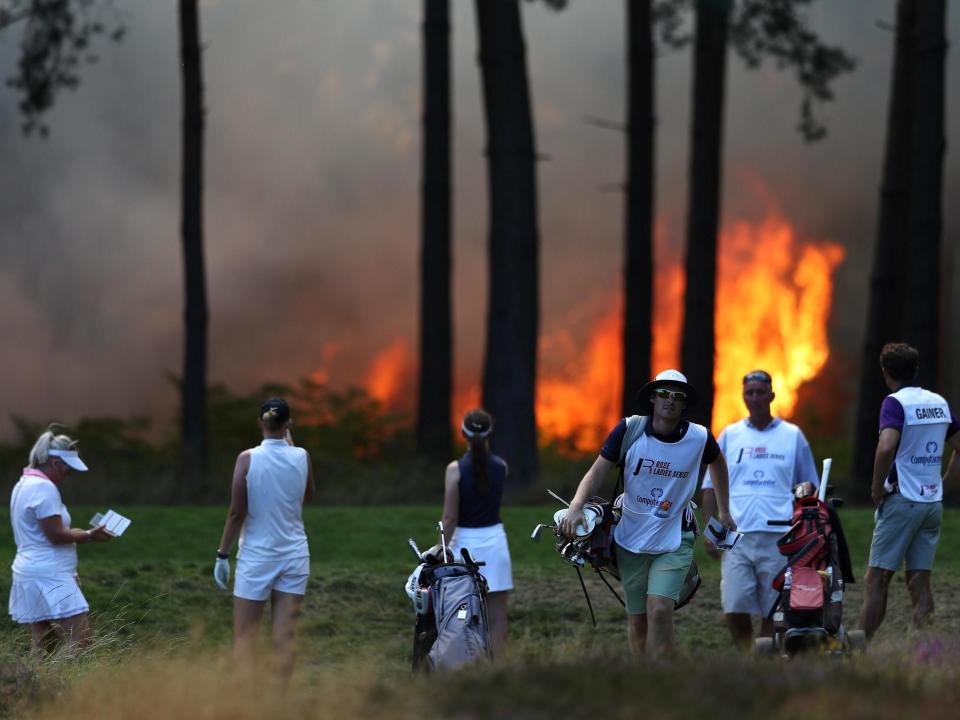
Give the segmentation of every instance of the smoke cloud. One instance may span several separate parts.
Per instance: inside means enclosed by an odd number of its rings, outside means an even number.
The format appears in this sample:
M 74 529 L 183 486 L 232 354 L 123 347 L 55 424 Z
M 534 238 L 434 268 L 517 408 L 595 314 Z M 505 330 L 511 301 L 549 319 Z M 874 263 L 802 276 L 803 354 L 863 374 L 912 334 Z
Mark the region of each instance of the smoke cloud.
M 294 0 L 265 8 L 254 0 L 202 2 L 207 122 L 205 219 L 210 323 L 210 379 L 243 391 L 269 380 L 291 382 L 318 372 L 337 387 L 365 381 L 379 352 L 402 340 L 416 349 L 419 159 L 420 5 L 398 0 Z M 0 378 L 0 435 L 9 431 L 9 415 L 68 421 L 87 415 L 148 413 L 170 418 L 179 401 L 165 374 L 180 372 L 182 295 L 179 237 L 179 78 L 176 3 L 170 0 L 119 7 L 128 34 L 120 44 L 98 41 L 99 63 L 82 69 L 82 86 L 61 96 L 47 120 L 52 135 L 46 140 L 22 137 L 13 90 L 0 90 Z M 836 275 L 830 342 L 838 358 L 858 353 L 877 206 L 894 36 L 875 22 L 894 19 L 893 1 L 877 3 L 817 3 L 810 12 L 817 28 L 858 58 L 858 69 L 837 83 L 826 140 L 807 147 L 795 130 L 800 94 L 792 77 L 767 67 L 751 72 L 731 58 L 725 133 L 724 221 L 761 220 L 773 208 L 792 223 L 800 238 L 838 242 L 848 252 Z M 624 113 L 623 2 L 575 2 L 559 14 L 538 3 L 522 3 L 539 149 L 547 159 L 539 165 L 543 333 L 569 336 L 570 353 L 584 343 L 622 283 L 622 195 L 610 189 L 623 179 L 623 135 L 584 122 L 585 115 L 620 120 Z M 481 376 L 486 299 L 486 187 L 483 127 L 472 4 L 453 2 L 455 189 L 454 307 L 457 387 L 475 386 Z M 688 49 L 658 57 L 657 211 L 663 267 L 682 258 L 689 126 L 690 64 Z M 0 71 L 12 75 L 17 53 L 17 32 L 0 35 Z M 960 190 L 960 163 L 947 155 L 945 198 Z M 960 210 L 947 204 L 945 245 L 956 241 Z M 956 92 L 948 96 L 948 138 L 960 135 Z M 949 53 L 947 77 L 958 77 L 958 53 Z M 960 14 L 952 13 L 947 35 L 958 37 Z

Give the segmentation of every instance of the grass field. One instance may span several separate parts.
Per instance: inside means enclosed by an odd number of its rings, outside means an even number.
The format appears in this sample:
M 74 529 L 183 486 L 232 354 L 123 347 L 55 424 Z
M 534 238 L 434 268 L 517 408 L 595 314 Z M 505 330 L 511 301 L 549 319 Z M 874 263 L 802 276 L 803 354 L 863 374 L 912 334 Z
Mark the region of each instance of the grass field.
M 872 717 L 886 717 L 897 708 L 934 708 L 956 695 L 956 669 L 960 655 L 960 550 L 954 540 L 960 530 L 960 511 L 947 511 L 934 580 L 938 619 L 930 630 L 915 634 L 909 627 L 909 604 L 900 573 L 892 588 L 888 615 L 867 658 L 858 663 L 758 664 L 733 653 L 719 607 L 719 567 L 696 548 L 704 584 L 694 602 L 676 614 L 680 657 L 657 665 L 632 662 L 627 654 L 623 610 L 596 577 L 586 576 L 599 625 L 593 629 L 574 571 L 560 560 L 546 535 L 538 545 L 528 539 L 534 525 L 551 517 L 554 506 L 506 508 L 504 514 L 513 559 L 516 589 L 510 600 L 510 656 L 504 664 L 439 681 L 409 678 L 413 615 L 402 586 L 415 561 L 405 541 L 412 536 L 424 547 L 434 544 L 437 507 L 308 508 L 305 515 L 312 553 L 312 575 L 301 625 L 296 690 L 282 701 L 270 700 L 269 713 L 279 717 L 397 716 L 536 717 L 571 711 L 589 686 L 619 699 L 614 718 L 656 708 L 662 717 L 687 717 L 729 706 L 744 717 L 808 715 L 800 699 L 811 678 L 823 686 L 816 702 L 834 703 L 833 691 L 853 710 L 874 709 Z M 19 716 L 82 711 L 101 716 L 191 717 L 191 710 L 172 701 L 174 696 L 206 707 L 211 688 L 218 700 L 197 717 L 257 717 L 270 693 L 251 693 L 226 684 L 230 675 L 220 655 L 230 642 L 231 598 L 212 584 L 212 561 L 226 511 L 222 508 L 115 507 L 135 521 L 125 536 L 109 544 L 81 546 L 79 570 L 99 643 L 81 660 L 36 663 L 25 660 L 29 634 L 6 619 L 0 627 L 0 713 Z M 872 525 L 871 511 L 851 508 L 842 513 L 857 576 L 862 578 Z M 14 547 L 8 530 L 0 535 L 0 592 L 7 598 Z M 845 618 L 853 626 L 860 603 L 859 584 L 847 588 Z M 318 698 L 334 694 L 350 691 L 324 710 L 317 709 Z M 90 517 L 95 508 L 70 508 L 74 518 Z M 0 526 L 10 528 L 4 512 Z

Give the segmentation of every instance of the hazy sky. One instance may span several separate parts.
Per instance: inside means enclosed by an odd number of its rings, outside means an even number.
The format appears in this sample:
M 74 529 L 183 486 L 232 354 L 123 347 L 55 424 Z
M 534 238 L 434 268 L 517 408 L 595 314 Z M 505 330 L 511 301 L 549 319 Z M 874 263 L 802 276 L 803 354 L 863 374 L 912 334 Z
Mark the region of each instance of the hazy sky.
M 416 348 L 421 3 L 410 0 L 281 0 L 267 6 L 255 0 L 204 0 L 202 8 L 207 116 L 206 220 L 211 380 L 245 391 L 267 380 L 291 382 L 320 370 L 337 386 L 362 381 L 377 353 L 394 344 Z M 179 89 L 176 1 L 114 0 L 128 33 L 121 44 L 98 42 L 99 63 L 83 69 L 81 87 L 60 97 L 48 119 L 50 138 L 22 137 L 14 91 L 0 86 L 0 434 L 12 413 L 42 420 L 149 411 L 169 417 L 178 399 L 164 375 L 181 371 L 182 295 L 179 235 Z M 836 276 L 838 299 L 830 328 L 835 353 L 857 353 L 876 216 L 894 35 L 877 22 L 892 23 L 894 2 L 820 1 L 811 17 L 826 39 L 842 44 L 859 62 L 855 72 L 836 83 L 826 140 L 806 146 L 795 130 L 800 95 L 792 76 L 772 70 L 749 71 L 731 54 L 725 132 L 724 222 L 758 220 L 777 209 L 806 240 L 834 240 L 848 249 Z M 623 118 L 623 1 L 572 0 L 565 12 L 555 13 L 536 1 L 522 3 L 539 151 L 550 157 L 539 168 L 543 334 L 581 342 L 620 289 L 622 196 L 608 188 L 623 178 L 623 136 L 585 123 L 584 117 Z M 456 0 L 453 24 L 455 129 L 455 359 L 460 386 L 479 380 L 484 335 L 486 214 L 484 143 L 472 2 Z M 657 214 L 668 248 L 663 263 L 681 258 L 688 158 L 689 49 L 658 58 Z M 949 200 L 960 190 L 960 164 L 954 152 L 945 159 L 945 243 L 957 247 L 960 212 Z M 948 88 L 957 88 L 960 12 L 949 16 Z M 0 74 L 12 75 L 20 33 L 0 34 Z M 957 91 L 948 93 L 948 141 L 960 137 Z

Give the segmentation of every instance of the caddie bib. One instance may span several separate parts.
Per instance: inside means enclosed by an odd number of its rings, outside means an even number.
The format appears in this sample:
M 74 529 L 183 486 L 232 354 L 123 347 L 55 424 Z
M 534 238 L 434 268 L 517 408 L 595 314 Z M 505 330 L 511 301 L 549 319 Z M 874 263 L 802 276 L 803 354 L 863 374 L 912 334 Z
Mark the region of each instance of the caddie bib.
M 761 431 L 742 421 L 725 428 L 718 441 L 726 459 L 729 473 L 729 502 L 730 512 L 737 524 L 737 529 L 742 532 L 771 532 L 782 534 L 783 527 L 767 525 L 768 520 L 789 519 L 792 515 L 794 470 L 799 428 L 793 424 L 779 419 L 776 425 Z
M 700 466 L 709 433 L 705 427 L 691 422 L 683 438 L 673 443 L 664 442 L 644 432 L 627 451 L 624 464 L 624 490 L 623 515 L 614 532 L 615 543 L 626 550 L 636 553 L 656 553 L 671 552 L 680 548 L 682 516 L 697 487 Z
M 942 396 L 916 386 L 907 386 L 890 395 L 902 404 L 904 412 L 904 423 L 895 460 L 900 495 L 914 502 L 938 502 L 942 500 L 942 488 L 941 469 L 946 433 L 951 421 L 949 406 Z

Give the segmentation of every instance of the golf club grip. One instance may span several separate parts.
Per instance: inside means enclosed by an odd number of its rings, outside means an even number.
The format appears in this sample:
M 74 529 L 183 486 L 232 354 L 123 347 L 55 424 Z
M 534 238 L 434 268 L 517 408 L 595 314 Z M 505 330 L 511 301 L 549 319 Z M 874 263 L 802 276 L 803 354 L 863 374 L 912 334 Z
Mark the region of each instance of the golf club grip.
M 818 499 L 822 502 L 825 500 L 829 477 L 832 464 L 832 458 L 825 458 L 823 461 L 823 467 L 820 482 L 820 486 L 818 489 Z
M 422 554 L 414 539 L 408 539 L 408 543 L 411 548 L 419 560 L 422 561 Z

